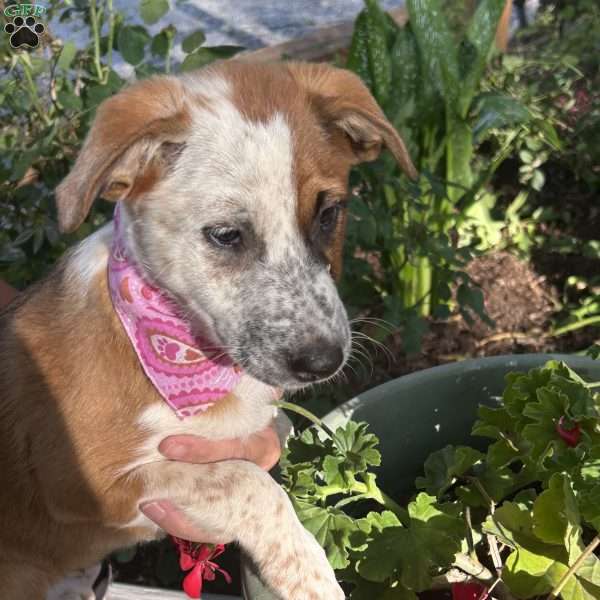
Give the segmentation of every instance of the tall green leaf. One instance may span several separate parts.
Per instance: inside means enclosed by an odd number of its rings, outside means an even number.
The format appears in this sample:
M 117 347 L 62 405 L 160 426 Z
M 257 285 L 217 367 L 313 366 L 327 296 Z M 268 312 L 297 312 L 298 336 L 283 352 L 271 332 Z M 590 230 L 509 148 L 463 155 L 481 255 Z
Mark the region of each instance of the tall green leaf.
M 367 15 L 366 25 L 369 33 L 369 43 L 368 47 L 370 67 L 373 79 L 374 89 L 374 94 L 378 102 L 382 105 L 386 103 L 390 90 L 392 77 L 391 72 L 391 59 L 388 50 L 388 37 L 390 33 L 390 28 L 389 23 L 385 14 L 381 9 L 377 0 L 365 0 L 365 11 Z
M 460 85 L 456 46 L 441 7 L 440 0 L 407 0 L 407 6 L 411 27 L 416 37 L 422 61 L 422 77 L 431 79 L 438 88 L 447 104 L 452 105 L 457 98 Z
M 408 23 L 404 28 L 398 31 L 393 45 L 390 52 L 390 56 L 392 71 L 392 80 L 391 89 L 385 111 L 395 128 L 400 130 L 413 160 L 418 162 L 418 144 L 412 129 L 418 101 L 421 84 L 419 55 L 416 40 L 411 28 Z
M 348 68 L 358 73 L 370 88 L 379 104 L 383 105 L 387 100 L 390 90 L 392 78 L 391 72 L 391 60 L 388 48 L 388 39 L 393 33 L 388 19 L 376 0 L 365 0 L 365 8 L 357 19 L 348 61 Z
M 460 101 L 460 116 L 466 117 L 470 104 L 484 72 L 491 49 L 494 42 L 499 20 L 507 0 L 481 0 L 470 23 L 459 54 L 460 70 L 463 77 L 461 84 Z
M 373 90 L 373 82 L 370 71 L 369 64 L 368 43 L 367 15 L 365 11 L 361 11 L 356 19 L 348 57 L 346 66 L 350 70 L 357 74 L 370 89 Z
M 469 187 L 471 179 L 470 162 L 472 154 L 472 137 L 470 129 L 460 114 L 460 91 L 462 86 L 455 43 L 447 21 L 443 13 L 439 0 L 406 0 L 411 25 L 416 37 L 421 58 L 423 81 L 433 81 L 444 99 L 446 118 L 446 179 L 454 185 L 448 188 L 448 198 L 454 202 L 464 193 L 458 186 Z
M 466 122 L 468 112 L 486 66 L 489 54 L 493 44 L 498 23 L 506 0 L 481 0 L 468 28 L 465 38 L 462 42 L 458 57 L 458 67 L 461 77 L 461 82 L 457 89 L 456 103 L 448 107 L 447 118 L 448 151 L 447 158 L 447 179 L 455 184 L 469 188 L 473 180 L 470 165 L 473 149 L 473 136 L 471 128 Z M 454 202 L 464 195 L 464 190 L 450 187 L 448 196 Z
M 67 70 L 70 66 L 76 54 L 77 50 L 76 45 L 72 42 L 66 42 L 63 47 L 57 62 L 57 66 L 63 69 Z
M 472 180 L 472 173 L 470 165 L 473 153 L 473 146 L 472 129 L 465 119 L 461 117 L 455 111 L 456 106 L 447 106 L 446 121 L 447 138 L 446 145 L 446 178 L 449 183 L 447 194 L 448 198 L 454 203 L 467 192 L 466 188 L 470 187 Z

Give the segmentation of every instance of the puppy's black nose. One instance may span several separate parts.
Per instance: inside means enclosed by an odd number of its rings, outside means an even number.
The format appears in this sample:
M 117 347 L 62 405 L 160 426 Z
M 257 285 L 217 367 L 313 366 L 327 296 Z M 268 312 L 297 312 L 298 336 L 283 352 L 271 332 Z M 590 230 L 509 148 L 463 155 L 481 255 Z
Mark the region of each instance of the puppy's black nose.
M 288 365 L 290 369 L 299 380 L 303 382 L 313 382 L 327 377 L 335 373 L 343 362 L 344 358 L 342 348 L 324 340 L 318 340 L 316 342 L 298 349 L 289 355 L 288 360 Z

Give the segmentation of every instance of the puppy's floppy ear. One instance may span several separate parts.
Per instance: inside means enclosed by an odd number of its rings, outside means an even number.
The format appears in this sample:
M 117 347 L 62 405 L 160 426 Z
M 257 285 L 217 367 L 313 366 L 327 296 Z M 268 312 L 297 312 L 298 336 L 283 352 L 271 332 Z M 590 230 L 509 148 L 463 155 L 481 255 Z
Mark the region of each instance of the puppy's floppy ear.
M 71 171 L 56 189 L 56 199 L 60 231 L 67 232 L 75 230 L 84 220 L 97 196 L 116 201 L 137 195 L 148 190 L 160 177 L 162 168 L 176 146 L 182 143 L 189 126 L 189 118 L 182 84 L 174 77 L 157 77 L 135 84 L 103 102 L 99 108 L 89 133 Z
M 377 158 L 383 144 L 389 149 L 404 172 L 413 180 L 418 178 L 418 174 L 409 155 L 403 140 L 387 119 L 371 94 L 359 77 L 349 71 L 332 67 L 324 64 L 287 63 L 293 77 L 306 89 L 315 108 L 325 122 L 332 124 L 346 133 L 350 139 L 356 163 L 372 161 Z

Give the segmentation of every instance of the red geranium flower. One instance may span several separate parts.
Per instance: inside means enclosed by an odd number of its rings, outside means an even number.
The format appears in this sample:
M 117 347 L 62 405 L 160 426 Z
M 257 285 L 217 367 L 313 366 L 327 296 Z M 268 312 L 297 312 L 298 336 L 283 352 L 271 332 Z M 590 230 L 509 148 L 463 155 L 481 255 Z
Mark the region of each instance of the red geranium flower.
M 179 561 L 181 569 L 189 572 L 184 579 L 183 584 L 183 589 L 190 598 L 199 599 L 201 595 L 203 584 L 203 580 L 212 581 L 216 578 L 216 572 L 222 573 L 227 583 L 231 583 L 231 577 L 228 572 L 221 568 L 212 560 L 224 552 L 225 545 L 221 544 L 216 545 L 195 543 L 172 536 L 174 541 L 178 548 L 180 555 Z
M 568 427 L 569 424 L 563 415 L 556 424 L 556 431 L 563 441 L 570 447 L 576 447 L 580 441 L 581 433 L 581 428 L 578 422 L 571 423 L 573 427 Z
M 477 582 L 461 582 L 452 584 L 452 600 L 482 600 L 487 598 L 487 588 Z

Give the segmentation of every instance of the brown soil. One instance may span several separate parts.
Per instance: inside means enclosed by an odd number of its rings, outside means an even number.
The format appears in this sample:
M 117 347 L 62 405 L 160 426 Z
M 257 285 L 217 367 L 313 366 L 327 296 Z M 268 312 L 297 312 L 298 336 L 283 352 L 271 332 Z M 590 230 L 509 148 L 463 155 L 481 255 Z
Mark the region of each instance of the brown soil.
M 561 306 L 557 287 L 550 282 L 564 283 L 564 270 L 573 268 L 570 261 L 559 261 L 552 255 L 546 255 L 547 264 L 554 266 L 554 272 L 547 275 L 536 269 L 532 262 L 525 261 L 506 251 L 497 251 L 473 260 L 466 270 L 483 291 L 487 313 L 494 322 L 493 328 L 477 317 L 473 323 L 468 323 L 459 313 L 444 321 L 429 320 L 429 330 L 424 336 L 420 352 L 412 355 L 403 353 L 401 332 L 394 333 L 384 342 L 392 354 L 393 360 L 381 353 L 374 355 L 374 370 L 365 378 L 365 371 L 350 375 L 349 393 L 355 394 L 395 377 L 443 364 L 469 358 L 507 354 L 555 352 L 573 352 L 588 348 L 600 338 L 600 331 L 591 327 L 558 337 L 552 337 L 551 331 Z
M 470 325 L 459 314 L 444 322 L 431 321 L 431 330 L 425 336 L 421 353 L 413 357 L 401 357 L 401 336 L 394 336 L 394 347 L 399 356 L 398 366 L 392 370 L 394 376 L 464 358 L 511 353 L 540 352 L 555 349 L 555 345 L 545 336 L 558 303 L 556 290 L 546 282 L 546 278 L 537 274 L 530 265 L 507 252 L 495 252 L 474 260 L 466 271 L 483 290 L 487 313 L 494 322 L 495 327 L 490 326 L 478 318 Z

